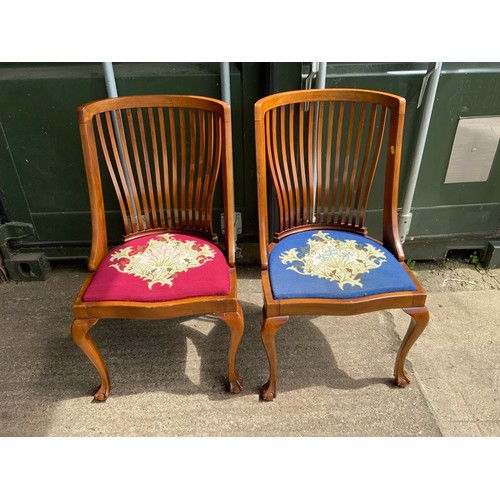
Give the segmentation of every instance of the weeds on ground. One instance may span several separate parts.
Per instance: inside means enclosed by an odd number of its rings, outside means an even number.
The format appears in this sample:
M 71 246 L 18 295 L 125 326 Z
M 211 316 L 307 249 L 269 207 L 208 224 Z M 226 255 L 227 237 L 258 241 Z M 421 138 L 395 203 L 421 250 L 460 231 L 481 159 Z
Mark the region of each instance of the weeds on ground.
M 416 261 L 411 259 L 408 259 L 406 262 L 406 264 L 411 271 L 412 271 L 415 276 L 418 276 L 418 272 L 415 269 Z
M 475 251 L 467 258 L 465 258 L 465 262 L 470 263 L 468 264 L 474 265 L 477 271 L 484 271 L 484 268 L 481 263 L 477 251 Z

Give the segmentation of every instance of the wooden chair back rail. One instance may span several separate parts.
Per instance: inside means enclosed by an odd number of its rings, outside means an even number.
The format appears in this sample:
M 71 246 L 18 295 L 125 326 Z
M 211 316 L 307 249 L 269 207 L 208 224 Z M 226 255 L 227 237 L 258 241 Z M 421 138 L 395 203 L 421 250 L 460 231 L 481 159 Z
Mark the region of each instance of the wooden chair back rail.
M 287 104 L 294 104 L 304 102 L 308 103 L 325 101 L 344 101 L 363 102 L 377 104 L 384 106 L 390 109 L 396 110 L 404 115 L 404 100 L 393 94 L 378 92 L 374 93 L 372 90 L 336 88 L 337 89 L 315 89 L 307 91 L 299 90 L 289 91 L 267 96 L 265 101 L 259 102 L 255 114 L 256 120 L 260 120 L 265 113 L 269 110 Z
M 99 100 L 85 104 L 77 109 L 78 117 L 80 123 L 84 123 L 90 121 L 95 114 L 101 113 L 109 111 L 137 108 L 159 107 L 172 108 L 190 108 L 211 111 L 223 115 L 225 123 L 230 123 L 230 117 L 225 115 L 222 111 L 221 105 L 221 101 L 215 99 L 204 97 L 184 95 L 143 95 L 141 96 L 126 96 L 109 99 Z
M 126 234 L 134 233 L 147 229 L 163 227 L 197 229 L 211 234 L 212 228 L 211 212 L 214 193 L 222 157 L 223 142 L 217 139 L 221 134 L 221 119 L 212 112 L 190 109 L 139 108 L 105 112 L 95 116 L 95 124 L 97 141 L 118 198 Z

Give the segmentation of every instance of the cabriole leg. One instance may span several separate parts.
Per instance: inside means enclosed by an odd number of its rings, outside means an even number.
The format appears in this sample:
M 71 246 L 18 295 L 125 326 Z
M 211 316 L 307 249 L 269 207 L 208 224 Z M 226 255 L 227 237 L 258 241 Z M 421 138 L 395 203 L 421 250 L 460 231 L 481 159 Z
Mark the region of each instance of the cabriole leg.
M 96 319 L 74 319 L 71 330 L 73 339 L 78 346 L 86 355 L 95 366 L 101 378 L 101 384 L 94 396 L 94 401 L 105 401 L 108 397 L 110 393 L 110 381 L 107 367 L 101 355 L 90 336 L 88 331 L 99 321 Z
M 411 316 L 411 321 L 407 332 L 401 343 L 399 351 L 397 355 L 394 371 L 395 379 L 396 384 L 401 387 L 407 386 L 410 382 L 410 381 L 404 369 L 404 366 L 407 355 L 412 346 L 421 334 L 427 325 L 429 320 L 429 313 L 427 307 L 420 307 L 416 308 L 412 308 L 402 309 L 405 313 Z
M 270 375 L 268 382 L 261 387 L 261 398 L 266 401 L 272 401 L 277 395 L 277 356 L 275 342 L 275 335 L 281 326 L 287 322 L 289 318 L 288 316 L 267 317 L 267 313 L 264 307 L 263 312 L 263 320 L 261 332 L 261 337 L 269 362 Z
M 237 311 L 232 313 L 226 313 L 218 314 L 218 317 L 224 321 L 227 324 L 231 331 L 231 336 L 228 357 L 228 373 L 229 391 L 234 394 L 240 393 L 243 389 L 243 380 L 239 375 L 236 368 L 236 356 L 244 334 L 244 319 L 242 309 L 240 304 L 238 301 Z

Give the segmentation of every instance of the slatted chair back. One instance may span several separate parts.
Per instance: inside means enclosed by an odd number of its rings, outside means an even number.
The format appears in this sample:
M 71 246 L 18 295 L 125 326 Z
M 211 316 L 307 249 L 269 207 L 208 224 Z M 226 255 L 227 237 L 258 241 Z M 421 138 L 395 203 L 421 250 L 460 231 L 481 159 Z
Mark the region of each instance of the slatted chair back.
M 216 100 L 193 96 L 156 95 L 124 97 L 97 101 L 78 108 L 83 144 L 90 145 L 84 151 L 93 216 L 101 234 L 98 254 L 102 257 L 104 205 L 101 183 L 101 172 L 107 172 L 116 193 L 123 221 L 126 241 L 146 231 L 168 230 L 200 234 L 217 241 L 213 228 L 212 211 L 217 179 L 222 165 L 224 183 L 228 183 L 229 193 L 225 201 L 226 217 L 232 218 L 232 198 L 231 147 L 225 147 L 231 132 L 226 125 L 230 118 L 228 105 Z M 232 243 L 228 241 L 230 265 L 234 265 Z
M 394 217 L 397 207 L 399 168 L 405 105 L 404 99 L 389 94 L 355 89 L 325 89 L 319 90 L 285 92 L 264 98 L 255 105 L 257 165 L 260 185 L 267 184 L 265 168 L 267 166 L 274 190 L 278 211 L 278 227 L 274 237 L 274 242 L 304 227 L 342 229 L 367 235 L 365 219 L 370 192 L 378 165 L 385 160 L 384 242 L 397 253 L 403 253 L 399 243 L 395 240 L 392 229 L 398 225 Z M 262 199 L 260 223 L 264 225 L 268 218 L 266 203 Z M 261 233 L 266 234 L 267 228 L 261 227 Z

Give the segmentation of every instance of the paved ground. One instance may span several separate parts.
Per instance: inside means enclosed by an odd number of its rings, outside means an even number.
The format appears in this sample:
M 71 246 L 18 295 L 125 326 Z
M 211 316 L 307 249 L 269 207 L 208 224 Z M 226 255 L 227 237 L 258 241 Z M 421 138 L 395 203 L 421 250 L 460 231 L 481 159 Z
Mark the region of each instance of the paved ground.
M 112 383 L 112 395 L 105 404 L 90 404 L 99 378 L 93 367 L 70 338 L 71 304 L 85 276 L 84 265 L 55 266 L 46 282 L 0 283 L 2 337 L 0 341 L 0 380 L 3 394 L 0 403 L 0 435 L 10 436 L 500 436 L 500 340 L 497 323 L 500 316 L 500 270 L 480 272 L 470 264 L 417 263 L 415 271 L 429 292 L 430 324 L 410 352 L 407 362 L 412 384 L 403 390 L 394 386 L 390 378 L 399 342 L 407 329 L 407 315 L 397 310 L 344 318 L 292 318 L 277 335 L 280 373 L 280 394 L 272 404 L 259 401 L 258 388 L 267 378 L 267 360 L 259 338 L 261 298 L 259 275 L 257 267 L 239 267 L 239 292 L 245 314 L 246 332 L 238 357 L 238 368 L 246 383 L 242 395 L 230 395 L 224 391 L 225 365 L 229 334 L 224 324 L 211 315 L 166 321 L 103 320 L 93 329 L 93 337 L 108 364 Z
M 267 360 L 259 338 L 261 292 L 258 268 L 239 266 L 239 291 L 246 319 L 246 332 L 237 363 L 246 384 L 242 395 L 230 395 L 224 391 L 228 331 L 215 317 L 207 316 L 157 322 L 115 320 L 101 321 L 93 330 L 93 338 L 107 361 L 112 381 L 112 395 L 105 404 L 90 403 L 99 379 L 92 365 L 76 347 L 70 337 L 71 304 L 86 274 L 84 265 L 56 266 L 46 282 L 0 283 L 1 326 L 0 349 L 0 419 L 2 487 L 8 498 L 67 498 L 69 484 L 72 498 L 171 498 L 207 497 L 252 499 L 256 498 L 346 498 L 383 497 L 390 491 L 404 491 L 405 498 L 498 498 L 496 463 L 500 432 L 500 344 L 497 321 L 500 316 L 500 270 L 480 271 L 462 260 L 416 264 L 415 270 L 429 293 L 430 324 L 408 355 L 407 368 L 413 383 L 403 390 L 394 386 L 391 380 L 394 358 L 409 321 L 403 311 L 388 311 L 347 318 L 293 318 L 277 335 L 280 370 L 280 394 L 272 404 L 259 401 L 259 386 L 268 378 Z M 131 439 L 54 439 L 56 437 L 135 437 Z M 480 439 L 446 439 L 442 437 L 476 437 Z M 274 436 L 299 439 L 257 439 Z M 435 439 L 393 439 L 418 436 Z M 382 437 L 386 439 L 361 439 L 357 437 Z

